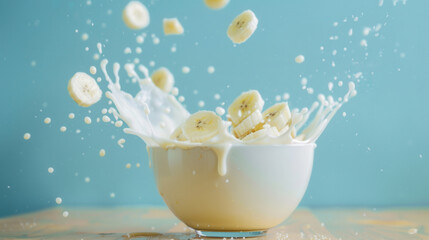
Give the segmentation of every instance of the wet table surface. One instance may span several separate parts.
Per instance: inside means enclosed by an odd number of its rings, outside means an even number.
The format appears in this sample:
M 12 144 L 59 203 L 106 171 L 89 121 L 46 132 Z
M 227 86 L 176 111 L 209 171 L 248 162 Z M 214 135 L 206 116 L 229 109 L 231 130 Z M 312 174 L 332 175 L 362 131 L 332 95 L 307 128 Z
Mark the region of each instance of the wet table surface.
M 118 208 L 53 208 L 32 213 L 0 218 L 0 239 L 97 239 L 203 239 L 195 236 L 194 232 L 178 220 L 167 208 L 155 207 L 122 207 Z M 339 240 L 360 239 L 429 239 L 429 208 L 360 209 L 342 208 L 321 208 L 313 209 L 299 208 L 285 221 L 280 225 L 268 231 L 267 236 L 251 239 L 335 239 Z M 62 216 L 65 210 L 70 214 L 66 217 Z

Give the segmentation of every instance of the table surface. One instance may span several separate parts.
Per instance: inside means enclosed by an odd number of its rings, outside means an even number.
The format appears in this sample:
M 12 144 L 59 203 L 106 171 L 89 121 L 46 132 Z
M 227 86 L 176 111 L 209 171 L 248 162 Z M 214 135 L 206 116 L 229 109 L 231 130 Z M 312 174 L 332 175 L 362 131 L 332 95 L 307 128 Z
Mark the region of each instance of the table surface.
M 28 214 L 18 215 L 0 219 L 0 239 L 127 239 L 198 239 L 192 230 L 179 221 L 167 208 L 157 207 L 121 207 L 117 208 L 53 208 Z M 267 236 L 251 239 L 277 239 L 281 240 L 292 239 L 330 239 L 343 240 L 356 239 L 429 239 L 429 208 L 365 209 L 337 208 L 319 208 L 313 209 L 299 208 L 285 221 L 280 225 L 268 231 Z M 65 210 L 70 214 L 66 217 L 62 216 Z

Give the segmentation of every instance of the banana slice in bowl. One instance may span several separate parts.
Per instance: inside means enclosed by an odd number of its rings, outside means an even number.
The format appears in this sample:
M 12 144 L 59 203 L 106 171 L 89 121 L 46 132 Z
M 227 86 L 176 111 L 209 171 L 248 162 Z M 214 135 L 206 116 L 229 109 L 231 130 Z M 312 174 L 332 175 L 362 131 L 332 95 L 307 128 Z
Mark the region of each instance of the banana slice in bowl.
M 200 143 L 209 140 L 214 137 L 218 134 L 222 126 L 222 120 L 216 113 L 209 111 L 200 111 L 195 113 L 188 118 L 185 122 L 182 127 L 184 137 L 192 142 Z

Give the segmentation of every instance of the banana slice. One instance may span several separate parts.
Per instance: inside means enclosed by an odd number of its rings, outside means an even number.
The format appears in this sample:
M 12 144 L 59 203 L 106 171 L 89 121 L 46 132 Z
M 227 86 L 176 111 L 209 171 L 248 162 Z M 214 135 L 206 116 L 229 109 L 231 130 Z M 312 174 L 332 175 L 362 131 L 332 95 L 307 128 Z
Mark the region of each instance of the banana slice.
M 207 7 L 212 8 L 210 9 L 218 10 L 223 8 L 228 4 L 230 0 L 204 0 L 205 3 Z
M 227 34 L 230 39 L 235 43 L 242 43 L 246 41 L 254 32 L 257 28 L 258 22 L 258 20 L 255 15 L 251 10 L 246 10 L 235 18 L 230 25 L 227 31 Z
M 244 137 L 253 131 L 259 125 L 260 125 L 263 120 L 263 116 L 259 110 L 257 110 L 253 112 L 253 113 L 232 129 L 235 136 L 240 139 Z
M 209 111 L 200 111 L 190 116 L 185 122 L 182 128 L 184 136 L 192 142 L 204 142 L 212 138 L 218 134 L 220 129 L 222 125 L 222 121 L 220 117 L 213 112 Z
M 77 72 L 69 81 L 68 86 L 68 90 L 71 97 L 77 104 L 84 107 L 88 107 L 98 102 L 101 98 L 102 92 L 97 83 L 92 77 L 85 73 L 81 72 Z
M 276 127 L 278 131 L 282 131 L 288 124 L 291 118 L 291 113 L 287 102 L 282 102 L 274 105 L 269 108 L 263 112 L 263 116 L 265 123 L 266 123 L 273 127 Z
M 154 72 L 152 73 L 151 78 L 153 83 L 159 88 L 163 91 L 168 93 L 172 90 L 174 83 L 174 77 L 170 71 L 166 68 L 165 67 L 161 67 Z
M 255 90 L 252 90 L 247 92 L 242 93 L 239 97 L 235 99 L 228 109 L 228 113 L 231 120 L 234 126 L 236 126 L 241 122 L 257 110 L 262 111 L 263 106 L 264 102 L 259 92 Z
M 123 11 L 123 19 L 126 25 L 130 28 L 135 30 L 142 29 L 148 26 L 150 22 L 150 19 L 148 10 L 141 2 L 137 1 L 130 1 L 126 6 Z
M 177 18 L 164 18 L 163 21 L 164 34 L 167 35 L 178 35 L 183 34 L 184 30 L 183 26 L 181 24 Z
M 180 126 L 176 128 L 174 132 L 170 135 L 170 139 L 176 140 L 179 141 L 186 141 L 187 139 L 184 135 L 183 133 L 182 126 L 181 124 Z
M 269 127 L 267 128 L 263 128 L 257 131 L 251 133 L 244 137 L 242 140 L 246 142 L 257 140 L 266 136 L 275 137 L 280 135 L 276 127 Z

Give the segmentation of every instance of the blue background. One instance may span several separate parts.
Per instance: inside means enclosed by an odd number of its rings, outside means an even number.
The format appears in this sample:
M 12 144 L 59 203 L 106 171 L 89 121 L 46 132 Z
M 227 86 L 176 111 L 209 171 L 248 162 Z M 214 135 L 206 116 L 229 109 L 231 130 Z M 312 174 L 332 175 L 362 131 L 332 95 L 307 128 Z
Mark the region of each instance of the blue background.
M 101 76 L 98 61 L 93 60 L 97 41 L 106 45 L 102 53 L 112 62 L 125 63 L 137 57 L 147 66 L 151 60 L 156 62 L 155 68 L 166 65 L 173 73 L 181 95 L 185 96 L 188 109 L 192 112 L 199 110 L 197 102 L 204 99 L 207 109 L 212 110 L 224 100 L 227 106 L 240 92 L 257 88 L 266 99 L 266 107 L 275 102 L 275 96 L 288 92 L 291 96 L 289 103 L 292 107 L 308 107 L 316 98 L 317 94 L 310 95 L 301 89 L 300 78 L 304 76 L 317 93 L 328 93 L 327 85 L 330 80 L 335 83 L 333 94 L 338 97 L 346 92 L 346 85 L 341 88 L 335 84 L 340 80 L 348 82 L 347 75 L 362 71 L 364 77 L 358 85 L 358 95 L 341 110 L 347 112 L 347 116 L 337 115 L 318 141 L 312 178 L 301 206 L 357 206 L 368 207 L 429 205 L 429 143 L 428 139 L 429 67 L 429 1 L 415 0 L 403 5 L 401 0 L 395 8 L 391 0 L 385 0 L 381 8 L 376 0 L 277 1 L 233 0 L 224 10 L 214 11 L 206 8 L 202 1 L 142 1 L 148 6 L 151 16 L 151 25 L 141 31 L 132 31 L 124 25 L 120 14 L 127 1 L 94 1 L 88 6 L 85 1 L 10 1 L 0 1 L 0 69 L 2 86 L 0 90 L 1 118 L 0 133 L 0 216 L 15 214 L 55 206 L 55 197 L 62 197 L 64 206 L 82 205 L 93 206 L 140 204 L 160 205 L 164 203 L 157 192 L 152 171 L 149 167 L 145 145 L 137 137 L 124 134 L 122 130 L 107 123 L 95 123 L 95 119 L 102 116 L 101 109 L 108 106 L 106 98 L 90 108 L 80 108 L 69 96 L 67 89 L 68 79 L 77 71 L 89 72 L 89 67 L 95 65 L 98 69 L 97 76 Z M 252 9 L 259 19 L 259 25 L 254 35 L 244 44 L 234 46 L 226 35 L 226 29 L 233 18 L 245 9 Z M 165 17 L 178 17 L 185 29 L 184 36 L 163 36 L 161 20 Z M 147 32 L 142 54 L 135 54 L 136 35 Z M 382 27 L 377 38 L 373 30 L 367 38 L 362 35 L 363 26 L 372 27 L 380 23 Z M 303 64 L 295 64 L 294 57 L 302 53 L 306 59 Z M 160 44 L 155 46 L 150 38 L 153 32 L 160 38 Z M 87 115 L 93 118 L 93 124 L 85 125 L 82 119 Z M 122 137 L 127 140 L 123 149 L 115 142 Z M 136 94 L 136 86 L 129 84 L 123 88 Z M 210 64 L 216 67 L 215 74 L 207 74 L 207 68 Z M 122 52 L 128 45 L 134 52 L 127 56 Z M 192 71 L 186 75 L 180 71 L 186 64 Z M 42 122 L 45 117 L 51 117 L 53 122 L 49 126 Z M 108 152 L 104 158 L 97 156 L 102 147 Z M 368 47 L 364 48 L 359 44 L 364 37 L 368 40 Z M 23 139 L 25 131 L 33 135 L 28 142 Z M 89 33 L 89 39 L 82 42 L 81 33 Z M 77 117 L 71 120 L 66 116 L 73 111 Z M 64 125 L 69 129 L 61 134 L 59 128 Z M 216 92 L 222 96 L 221 100 L 213 100 Z M 50 166 L 56 170 L 52 175 L 47 172 Z M 174 43 L 178 52 L 169 51 Z M 329 40 L 329 36 L 338 36 L 339 40 Z M 350 38 L 347 34 L 351 27 L 354 31 Z M 335 57 L 330 53 L 335 49 L 339 51 Z M 134 165 L 129 170 L 124 166 L 128 163 Z M 106 91 L 106 81 L 99 85 Z M 89 184 L 84 181 L 85 177 L 91 177 Z M 353 21 L 353 16 L 359 16 L 358 22 Z M 86 24 L 88 18 L 95 24 Z M 116 194 L 115 198 L 109 197 L 112 192 Z

